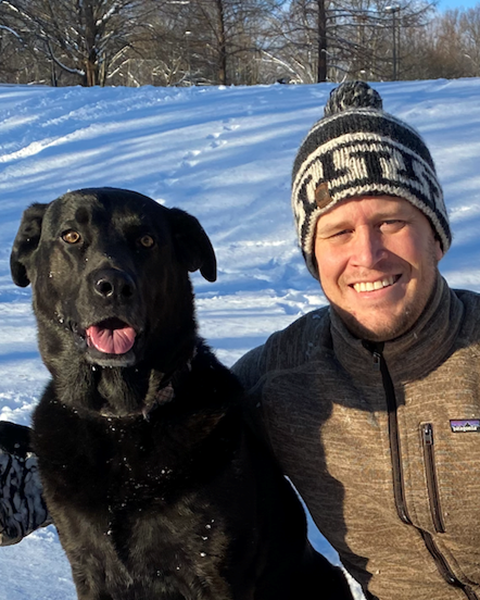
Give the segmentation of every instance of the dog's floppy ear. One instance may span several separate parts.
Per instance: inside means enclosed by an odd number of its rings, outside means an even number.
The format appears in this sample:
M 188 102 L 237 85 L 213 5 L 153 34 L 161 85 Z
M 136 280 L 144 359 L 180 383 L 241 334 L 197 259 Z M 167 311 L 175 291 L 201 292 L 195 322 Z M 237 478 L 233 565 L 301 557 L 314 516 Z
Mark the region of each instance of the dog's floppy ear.
M 48 204 L 35 203 L 24 211 L 19 229 L 15 238 L 10 259 L 10 263 L 12 278 L 15 284 L 21 287 L 25 287 L 29 285 L 30 281 L 27 272 L 26 262 L 32 253 L 37 247 L 40 239 L 43 216 Z
M 192 273 L 200 268 L 200 272 L 205 279 L 211 282 L 216 281 L 216 257 L 211 243 L 207 235 L 197 219 L 188 213 L 180 209 L 173 208 L 169 210 L 169 216 L 172 227 L 173 238 L 176 251 L 180 260 L 187 268 Z

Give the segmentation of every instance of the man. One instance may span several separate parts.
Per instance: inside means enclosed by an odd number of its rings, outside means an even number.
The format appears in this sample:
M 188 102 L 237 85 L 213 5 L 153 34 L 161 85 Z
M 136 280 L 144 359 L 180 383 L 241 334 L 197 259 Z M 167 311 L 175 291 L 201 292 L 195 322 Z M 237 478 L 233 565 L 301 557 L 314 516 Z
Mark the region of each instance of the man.
M 319 529 L 334 546 L 347 570 L 360 582 L 368 600 L 429 600 L 480 599 L 480 529 L 477 466 L 480 460 L 480 333 L 476 318 L 480 297 L 470 292 L 453 292 L 439 275 L 437 264 L 451 244 L 451 233 L 440 187 L 429 151 L 416 131 L 383 111 L 380 95 L 363 82 L 348 82 L 335 89 L 325 109 L 325 117 L 315 124 L 301 145 L 293 169 L 292 201 L 300 244 L 309 270 L 319 281 L 331 305 L 304 316 L 241 359 L 233 368 L 246 388 L 252 422 L 271 447 L 286 473 L 303 497 Z
M 310 273 L 318 279 L 331 306 L 307 314 L 241 359 L 233 368 L 247 388 L 255 419 L 286 473 L 304 499 L 318 527 L 338 552 L 345 567 L 361 584 L 367 598 L 385 600 L 444 600 L 480 598 L 480 511 L 478 467 L 480 457 L 480 330 L 477 317 L 480 299 L 475 293 L 452 291 L 438 273 L 437 263 L 450 246 L 451 234 L 441 190 L 430 153 L 416 131 L 383 111 L 380 96 L 365 83 L 349 82 L 335 89 L 326 107 L 325 117 L 315 124 L 300 147 L 293 169 L 292 201 L 300 244 Z

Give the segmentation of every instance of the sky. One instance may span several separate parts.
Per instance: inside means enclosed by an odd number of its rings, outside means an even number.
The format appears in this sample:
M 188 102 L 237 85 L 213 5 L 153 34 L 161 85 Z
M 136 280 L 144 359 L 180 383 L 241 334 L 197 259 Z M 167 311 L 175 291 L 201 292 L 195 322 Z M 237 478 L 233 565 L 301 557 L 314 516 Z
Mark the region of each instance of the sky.
M 473 8 L 479 3 L 478 0 L 439 0 L 438 5 L 438 10 L 442 12 L 446 10 L 458 8 L 459 9 L 464 9 Z
M 296 151 L 306 132 L 321 115 L 332 85 L 183 88 L 64 88 L 0 86 L 0 419 L 26 424 L 48 377 L 38 355 L 34 320 L 30 306 L 30 288 L 15 288 L 9 273 L 9 253 L 23 210 L 33 202 L 48 202 L 69 190 L 106 185 L 136 190 L 168 206 L 177 206 L 197 216 L 212 240 L 218 259 L 218 278 L 214 284 L 193 275 L 201 333 L 227 365 L 306 312 L 327 303 L 316 281 L 308 274 L 296 242 L 290 206 L 290 171 Z M 383 98 L 385 109 L 418 128 L 430 146 L 444 190 L 454 236 L 453 245 L 440 264 L 442 273 L 452 286 L 480 291 L 480 79 L 374 83 Z M 75 595 L 68 565 L 53 526 L 35 533 L 16 546 L 0 549 L 0 600 L 74 600 Z M 312 525 L 309 533 L 315 546 L 335 562 L 337 556 Z
M 462 9 L 473 8 L 479 4 L 478 0 L 438 0 L 437 8 L 441 12 L 448 10 L 457 8 Z

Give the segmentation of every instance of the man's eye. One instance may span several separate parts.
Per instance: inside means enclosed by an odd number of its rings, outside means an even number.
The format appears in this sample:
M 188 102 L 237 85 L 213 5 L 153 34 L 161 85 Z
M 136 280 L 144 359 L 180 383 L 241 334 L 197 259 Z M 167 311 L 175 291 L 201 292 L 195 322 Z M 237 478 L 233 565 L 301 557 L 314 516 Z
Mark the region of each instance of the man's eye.
M 77 244 L 81 239 L 81 235 L 76 231 L 72 229 L 68 230 L 61 235 L 63 241 L 69 244 Z
M 405 221 L 398 219 L 389 219 L 381 223 L 380 228 L 382 231 L 389 232 L 395 232 L 403 228 L 405 224 Z
M 346 236 L 351 233 L 351 230 L 344 229 L 334 233 L 329 237 L 332 238 L 341 238 Z

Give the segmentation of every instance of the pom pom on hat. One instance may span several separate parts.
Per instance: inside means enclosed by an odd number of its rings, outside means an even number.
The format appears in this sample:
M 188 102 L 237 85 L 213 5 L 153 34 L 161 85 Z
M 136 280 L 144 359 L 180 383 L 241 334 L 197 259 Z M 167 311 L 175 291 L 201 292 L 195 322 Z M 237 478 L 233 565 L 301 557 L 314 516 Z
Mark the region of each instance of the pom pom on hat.
M 344 82 L 332 91 L 324 110 L 324 117 L 315 124 L 301 144 L 294 163 L 292 175 L 292 204 L 299 242 L 309 271 L 317 279 L 318 273 L 313 251 L 316 221 L 319 217 L 342 200 L 367 195 L 384 195 L 400 197 L 410 202 L 427 216 L 445 253 L 451 244 L 451 233 L 442 191 L 429 150 L 418 132 L 404 122 L 383 111 L 383 102 L 378 92 L 362 81 Z
M 372 88 L 366 83 L 362 81 L 346 82 L 338 87 L 333 89 L 330 94 L 330 97 L 324 109 L 324 116 L 326 117 L 349 109 L 360 108 L 370 108 L 382 110 L 383 106 L 383 102 L 378 92 Z

